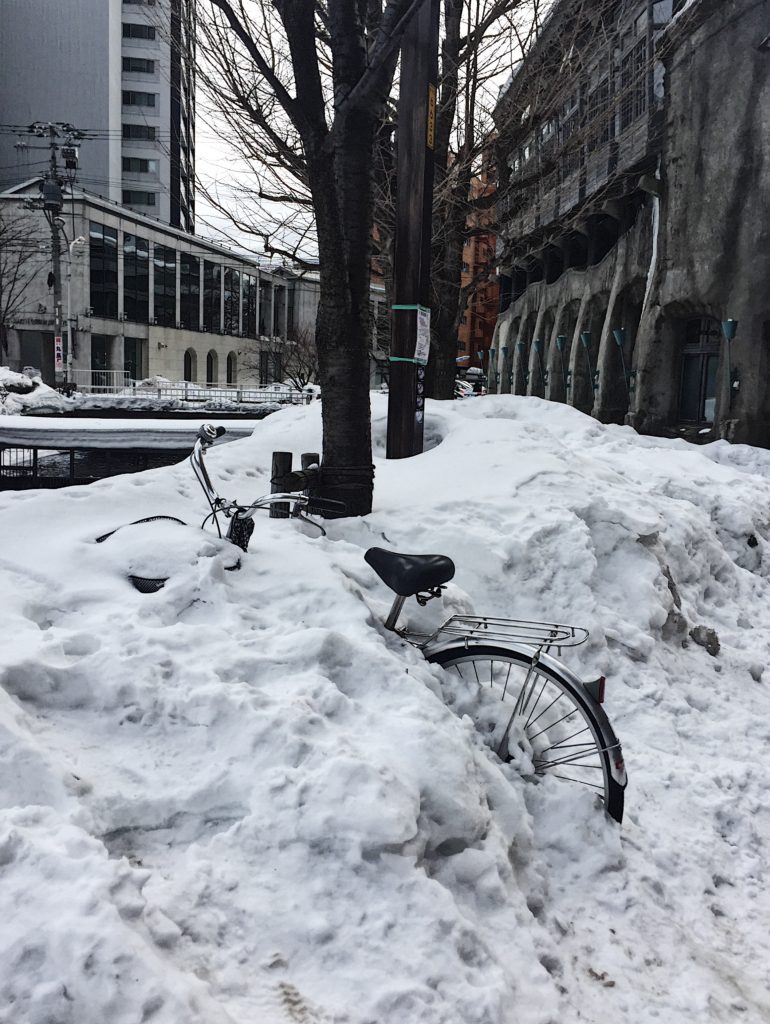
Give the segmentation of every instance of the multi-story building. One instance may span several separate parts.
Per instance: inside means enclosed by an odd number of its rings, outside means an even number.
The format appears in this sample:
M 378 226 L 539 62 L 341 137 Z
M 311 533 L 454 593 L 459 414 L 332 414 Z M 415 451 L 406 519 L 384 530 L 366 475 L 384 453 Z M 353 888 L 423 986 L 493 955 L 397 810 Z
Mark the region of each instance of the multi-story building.
M 472 289 L 458 328 L 458 368 L 462 371 L 470 368 L 483 369 L 491 347 L 499 304 L 499 284 L 491 269 L 494 265 L 496 241 L 493 224 L 493 208 L 484 206 L 484 201 L 493 199 L 496 184 L 486 165 L 483 173 L 472 180 L 470 192 L 471 203 L 480 203 L 467 218 L 468 235 L 463 246 L 461 276 L 461 287 Z
M 63 329 L 66 372 L 54 373 L 55 294 L 51 281 L 51 233 L 37 201 L 39 178 L 0 193 L 0 221 L 14 227 L 14 237 L 25 239 L 16 252 L 29 285 L 20 295 L 0 335 L 0 361 L 19 371 L 28 366 L 39 370 L 48 383 L 70 381 L 116 387 L 154 376 L 212 384 L 268 384 L 281 380 L 292 363 L 294 344 L 314 345 L 315 320 L 320 294 L 318 274 L 264 265 L 241 254 L 85 193 L 64 191 L 59 230 Z M 375 320 L 385 303 L 384 288 L 373 283 L 370 296 Z M 14 275 L 13 252 L 0 265 L 0 274 Z M 373 383 L 378 383 L 375 360 L 371 361 Z
M 26 0 L 22 3 L 3 3 L 0 32 L 0 188 L 9 188 L 43 171 L 48 165 L 47 136 L 40 138 L 27 130 L 32 123 L 72 125 L 81 134 L 77 183 L 89 192 L 191 233 L 194 228 L 195 107 L 194 88 L 194 0 L 69 0 L 65 3 L 52 3 L 47 0 Z
M 297 283 L 235 252 L 96 197 L 65 191 L 62 212 L 62 320 L 65 335 L 66 373 L 70 380 L 118 386 L 131 380 L 155 376 L 213 384 L 266 383 L 281 380 L 295 304 L 303 304 L 297 293 Z M 54 294 L 48 277 L 51 265 L 50 234 L 41 209 L 29 209 L 29 200 L 38 194 L 37 180 L 0 194 L 0 216 L 7 223 L 23 225 L 30 245 L 40 247 L 33 277 L 7 326 L 0 361 L 19 371 L 28 365 L 40 370 L 47 381 L 54 384 Z
M 502 95 L 495 114 L 500 138 L 501 307 L 494 341 L 501 389 L 568 402 L 604 421 L 628 422 L 643 431 L 709 439 L 718 437 L 770 446 L 770 206 L 770 133 L 770 1 L 758 0 L 560 0 L 534 48 Z

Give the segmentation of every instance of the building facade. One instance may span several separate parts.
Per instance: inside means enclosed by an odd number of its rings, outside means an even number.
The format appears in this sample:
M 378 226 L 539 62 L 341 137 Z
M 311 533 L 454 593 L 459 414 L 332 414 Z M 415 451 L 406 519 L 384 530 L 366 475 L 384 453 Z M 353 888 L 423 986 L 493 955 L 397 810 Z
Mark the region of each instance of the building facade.
M 496 237 L 494 231 L 494 211 L 491 205 L 487 210 L 481 206 L 473 211 L 467 219 L 468 234 L 463 247 L 461 274 L 461 287 L 471 289 L 470 296 L 458 328 L 458 367 L 459 371 L 486 366 L 493 339 L 499 305 L 499 285 L 497 277 L 489 273 L 495 259 Z M 485 167 L 485 172 L 471 181 L 470 201 L 482 203 L 493 198 L 495 191 L 494 178 Z
M 59 233 L 66 378 L 77 383 L 118 387 L 153 376 L 221 385 L 266 385 L 283 379 L 293 360 L 293 345 L 314 345 L 315 323 L 320 293 L 319 275 L 278 267 L 268 267 L 217 244 L 164 225 L 105 200 L 82 193 L 65 191 Z M 54 291 L 50 284 L 51 234 L 42 211 L 29 205 L 39 195 L 37 179 L 0 194 L 0 220 L 19 226 L 26 243 L 20 253 L 30 282 L 0 338 L 0 362 L 15 370 L 35 367 L 49 384 L 60 383 L 65 375 L 54 371 Z M 373 283 L 370 298 L 376 321 L 385 302 L 383 287 Z M 14 273 L 13 258 L 0 264 L 0 272 Z M 373 383 L 380 383 L 374 358 L 371 371 Z
M 266 384 L 282 379 L 298 284 L 221 246 L 164 225 L 99 198 L 77 193 L 65 193 L 63 210 L 62 291 L 66 368 L 70 380 L 110 385 L 155 376 L 213 384 Z M 41 210 L 29 209 L 27 201 L 38 194 L 37 181 L 0 194 L 0 213 L 4 220 L 25 224 L 31 242 L 40 246 L 35 276 L 6 331 L 5 346 L 0 361 L 19 371 L 27 365 L 40 370 L 47 383 L 57 382 L 54 370 L 54 295 L 47 278 L 51 267 L 50 234 Z
M 653 2 L 611 0 L 594 6 L 592 19 L 580 22 L 584 4 L 558 3 L 534 51 L 505 92 L 497 108 L 501 163 L 501 305 L 494 345 L 498 389 L 567 402 L 605 422 L 628 422 L 644 432 L 707 440 L 718 437 L 770 447 L 770 130 L 770 2 L 766 0 L 681 0 Z
M 195 99 L 194 94 L 195 32 L 195 0 L 72 0 L 59 4 L 41 0 L 3 3 L 0 38 L 0 188 L 6 189 L 42 172 L 48 164 L 47 142 L 26 129 L 33 124 L 67 124 L 76 129 L 79 149 L 78 184 L 87 191 L 190 233 L 194 228 Z

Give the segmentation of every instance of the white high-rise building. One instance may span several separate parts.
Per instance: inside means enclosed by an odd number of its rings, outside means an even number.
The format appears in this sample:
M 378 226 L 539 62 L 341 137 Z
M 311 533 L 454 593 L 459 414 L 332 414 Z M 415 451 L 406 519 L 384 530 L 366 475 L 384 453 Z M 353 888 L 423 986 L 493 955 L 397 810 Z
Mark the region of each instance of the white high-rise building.
M 0 0 L 0 191 L 45 172 L 49 161 L 48 141 L 27 131 L 32 123 L 67 123 L 82 132 L 76 183 L 83 189 L 185 231 L 194 230 L 194 194 L 195 110 L 194 87 L 194 0 L 68 0 L 62 4 L 44 0 Z

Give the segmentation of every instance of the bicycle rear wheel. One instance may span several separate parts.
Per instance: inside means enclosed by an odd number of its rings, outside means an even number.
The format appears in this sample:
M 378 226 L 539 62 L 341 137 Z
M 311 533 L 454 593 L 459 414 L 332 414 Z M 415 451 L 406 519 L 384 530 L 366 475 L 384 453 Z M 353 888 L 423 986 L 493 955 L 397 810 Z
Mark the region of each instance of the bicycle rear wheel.
M 462 643 L 426 655 L 426 660 L 445 669 L 442 685 L 446 702 L 459 714 L 469 716 L 490 746 L 502 760 L 516 765 L 524 777 L 551 775 L 595 792 L 603 801 L 606 812 L 617 822 L 622 821 L 626 778 L 620 745 L 604 711 L 572 673 L 549 656 L 542 656 L 534 665 L 531 651 L 492 645 L 475 645 Z

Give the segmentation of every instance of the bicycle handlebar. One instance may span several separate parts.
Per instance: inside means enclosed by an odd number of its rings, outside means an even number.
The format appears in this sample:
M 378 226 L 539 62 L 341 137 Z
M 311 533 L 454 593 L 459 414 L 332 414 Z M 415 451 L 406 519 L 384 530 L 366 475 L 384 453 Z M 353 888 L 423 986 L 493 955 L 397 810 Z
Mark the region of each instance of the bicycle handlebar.
M 321 498 L 313 496 L 309 496 L 307 500 L 306 509 L 310 514 L 319 514 L 324 512 L 343 513 L 348 509 L 345 503 L 337 500 Z
M 232 520 L 251 520 L 258 509 L 265 509 L 278 502 L 294 502 L 294 507 L 290 515 L 302 518 L 301 512 L 317 515 L 325 513 L 345 513 L 347 508 L 344 502 L 297 493 L 315 484 L 318 479 L 318 469 L 290 473 L 275 482 L 282 488 L 281 492 L 263 496 L 246 505 L 221 498 L 214 488 L 205 465 L 205 451 L 220 437 L 226 433 L 226 428 L 205 423 L 200 426 L 190 459 L 193 470 L 207 498 L 215 520 L 218 513 L 223 513 Z M 324 532 L 320 524 L 314 523 L 317 527 Z
M 204 446 L 210 446 L 213 442 L 226 433 L 226 428 L 223 426 L 216 427 L 209 423 L 205 423 L 200 426 L 197 437 Z

